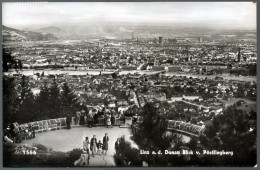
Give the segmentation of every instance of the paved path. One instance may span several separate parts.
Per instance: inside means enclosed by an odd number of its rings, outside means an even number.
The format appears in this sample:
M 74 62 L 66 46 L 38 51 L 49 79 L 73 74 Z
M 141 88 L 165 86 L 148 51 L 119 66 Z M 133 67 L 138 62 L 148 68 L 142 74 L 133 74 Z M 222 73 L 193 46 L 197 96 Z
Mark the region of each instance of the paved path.
M 47 147 L 51 148 L 56 151 L 61 151 L 66 152 L 76 148 L 82 148 L 82 144 L 85 137 L 87 136 L 91 139 L 95 134 L 97 139 L 102 141 L 104 134 L 108 132 L 109 140 L 109 146 L 108 150 L 107 155 L 103 156 L 97 155 L 95 157 L 91 157 L 90 160 L 90 166 L 115 166 L 113 156 L 115 152 L 114 146 L 116 139 L 124 135 L 127 141 L 131 141 L 132 145 L 132 146 L 136 146 L 133 141 L 130 140 L 130 132 L 128 128 L 124 128 L 114 127 L 113 128 L 99 127 L 87 128 L 89 127 L 76 127 L 78 128 L 73 128 L 69 130 L 65 129 L 54 131 L 42 133 L 36 135 L 36 138 L 28 140 L 22 142 L 31 145 L 34 143 L 39 143 L 44 145 Z
M 127 128 L 112 127 L 114 128 L 98 127 L 89 128 L 87 127 L 76 127 L 69 130 L 65 129 L 47 132 L 36 134 L 36 138 L 25 140 L 21 142 L 29 145 L 33 145 L 34 143 L 38 143 L 50 148 L 51 148 L 55 151 L 61 151 L 65 152 L 70 151 L 76 148 L 81 148 L 82 150 L 83 141 L 87 135 L 91 139 L 95 134 L 97 139 L 102 141 L 104 134 L 108 132 L 109 140 L 109 145 L 108 151 L 106 155 L 95 155 L 95 157 L 90 156 L 90 161 L 89 166 L 115 166 L 113 156 L 115 153 L 114 145 L 117 139 L 118 138 L 124 135 L 127 141 L 131 142 L 132 146 L 137 148 L 137 146 L 130 138 L 130 130 Z M 183 140 L 187 142 L 190 138 L 184 135 L 183 136 Z
M 115 166 L 113 155 L 95 155 L 95 157 L 90 156 L 92 157 L 90 157 L 90 161 L 89 166 Z

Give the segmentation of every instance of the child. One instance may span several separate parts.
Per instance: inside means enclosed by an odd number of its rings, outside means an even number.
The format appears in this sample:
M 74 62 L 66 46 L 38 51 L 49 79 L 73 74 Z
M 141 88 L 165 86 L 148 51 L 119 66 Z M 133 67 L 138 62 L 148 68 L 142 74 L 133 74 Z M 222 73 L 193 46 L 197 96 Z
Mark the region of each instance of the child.
M 97 150 L 98 155 L 101 155 L 101 152 L 103 144 L 102 144 L 100 140 L 99 140 L 97 144 L 97 146 L 98 152 Z

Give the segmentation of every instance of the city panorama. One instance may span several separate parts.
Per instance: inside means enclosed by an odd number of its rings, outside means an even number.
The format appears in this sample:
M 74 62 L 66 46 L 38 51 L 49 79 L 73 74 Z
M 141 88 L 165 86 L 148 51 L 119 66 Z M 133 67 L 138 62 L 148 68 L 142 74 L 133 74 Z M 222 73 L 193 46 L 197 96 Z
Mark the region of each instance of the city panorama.
M 2 123 L 3 131 L 3 167 L 9 167 L 162 167 L 253 167 L 257 165 L 256 132 L 257 65 L 256 2 L 234 2 L 43 2 L 13 3 L 3 2 L 2 7 L 2 51 L 3 119 Z

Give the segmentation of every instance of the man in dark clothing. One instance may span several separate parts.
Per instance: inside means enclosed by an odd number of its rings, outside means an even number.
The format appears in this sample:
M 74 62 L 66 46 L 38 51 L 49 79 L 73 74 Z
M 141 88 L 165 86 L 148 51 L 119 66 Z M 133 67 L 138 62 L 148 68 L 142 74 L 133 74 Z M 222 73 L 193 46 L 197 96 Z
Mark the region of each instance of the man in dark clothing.
M 115 123 L 115 116 L 113 115 L 112 114 L 111 121 L 112 127 Z
M 70 129 L 71 128 L 70 123 L 71 125 L 71 118 L 69 114 L 68 114 L 66 118 L 66 121 L 67 129 Z
M 94 156 L 97 152 L 97 142 L 96 135 L 94 135 L 90 142 L 90 150 L 92 151 L 92 155 L 94 158 Z
M 116 140 L 115 145 L 116 154 L 119 154 L 119 150 L 120 142 L 120 138 L 117 138 L 117 142 Z
M 98 114 L 96 112 L 93 117 L 94 121 L 94 127 L 96 127 L 99 122 L 98 121 Z

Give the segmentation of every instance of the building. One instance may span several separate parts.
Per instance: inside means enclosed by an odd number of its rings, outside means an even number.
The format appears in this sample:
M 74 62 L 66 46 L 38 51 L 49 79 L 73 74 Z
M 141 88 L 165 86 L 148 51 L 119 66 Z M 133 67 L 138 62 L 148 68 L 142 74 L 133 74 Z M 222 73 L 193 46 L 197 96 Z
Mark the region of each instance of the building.
M 224 70 L 228 68 L 228 66 L 224 65 L 203 65 L 202 68 L 204 68 L 206 72 L 208 72 L 214 70 Z
M 160 36 L 159 39 L 159 44 L 162 44 L 163 42 L 163 37 Z
M 202 37 L 199 37 L 198 40 L 198 42 L 202 43 L 203 41 Z
M 238 60 L 238 62 L 241 62 L 241 59 L 240 48 L 238 50 L 238 56 L 237 54 Z
M 165 71 L 170 72 L 178 72 L 182 70 L 182 66 L 177 66 L 173 65 L 175 66 L 168 66 L 168 69 Z

